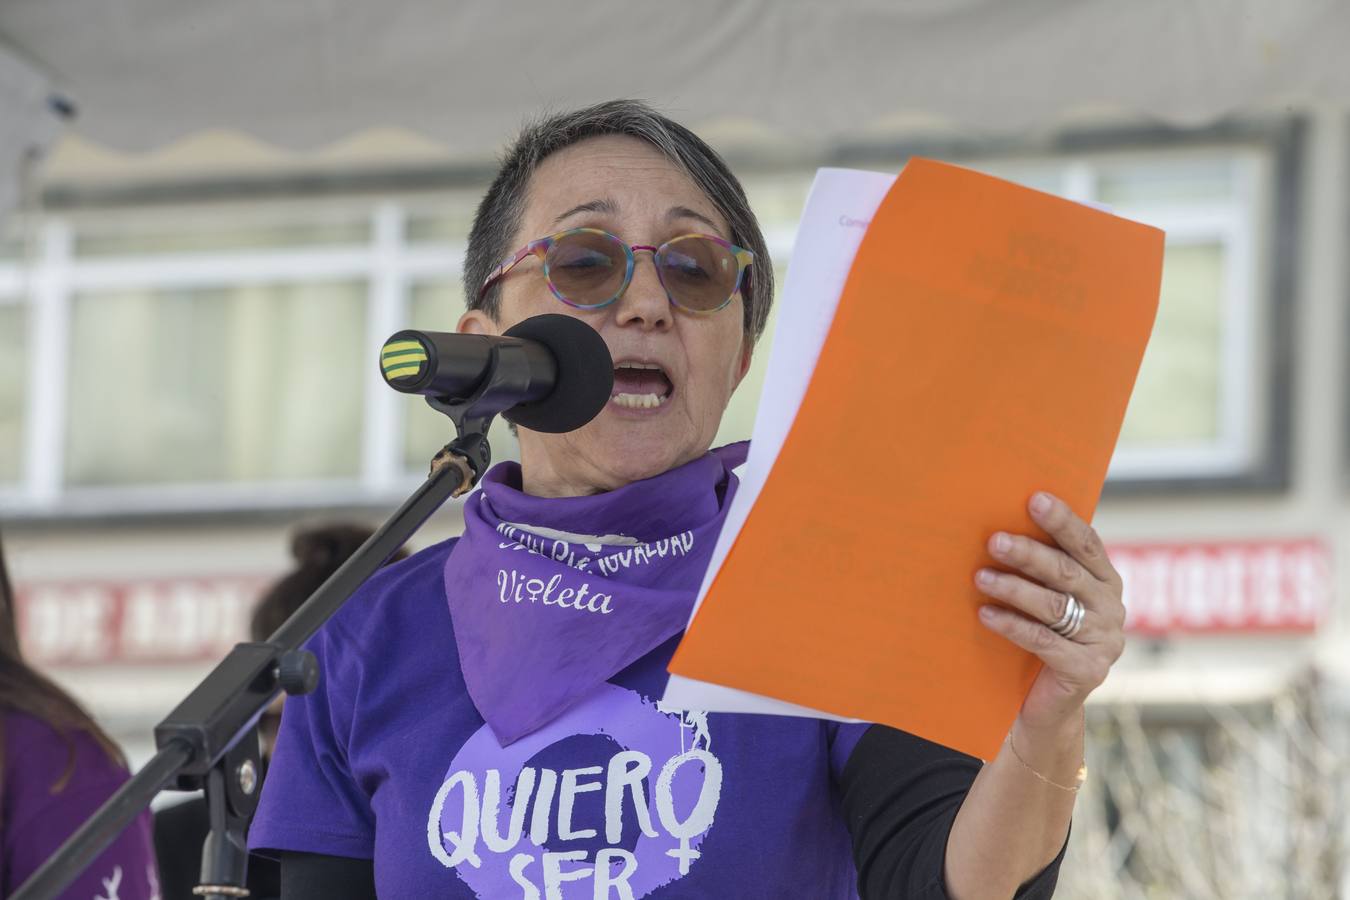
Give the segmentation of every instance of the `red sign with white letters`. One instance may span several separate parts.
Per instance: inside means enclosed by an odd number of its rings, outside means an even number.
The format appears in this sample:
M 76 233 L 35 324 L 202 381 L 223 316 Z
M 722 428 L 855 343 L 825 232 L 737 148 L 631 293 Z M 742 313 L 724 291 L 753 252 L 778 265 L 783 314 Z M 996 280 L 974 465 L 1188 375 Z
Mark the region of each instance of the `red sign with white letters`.
M 1312 632 L 1329 615 L 1333 590 L 1331 556 L 1328 547 L 1317 539 L 1290 539 L 1286 540 L 1121 544 L 1108 546 L 1109 555 L 1123 578 L 1128 630 L 1144 634 L 1248 632 Z
M 249 639 L 248 624 L 252 609 L 268 580 L 265 576 L 220 576 L 216 577 L 119 580 L 42 581 L 17 585 L 17 609 L 20 638 L 26 656 L 37 665 L 156 664 L 211 661 L 221 658 L 237 642 Z
M 18 585 L 17 598 L 21 638 L 27 657 L 38 665 L 170 664 L 219 660 L 238 641 L 247 640 L 250 612 L 268 581 L 267 576 L 230 576 L 119 580 L 39 581 Z M 1329 614 L 1333 589 L 1329 548 L 1318 539 L 1116 544 L 1107 549 L 1124 581 L 1128 631 L 1144 634 L 1314 631 Z

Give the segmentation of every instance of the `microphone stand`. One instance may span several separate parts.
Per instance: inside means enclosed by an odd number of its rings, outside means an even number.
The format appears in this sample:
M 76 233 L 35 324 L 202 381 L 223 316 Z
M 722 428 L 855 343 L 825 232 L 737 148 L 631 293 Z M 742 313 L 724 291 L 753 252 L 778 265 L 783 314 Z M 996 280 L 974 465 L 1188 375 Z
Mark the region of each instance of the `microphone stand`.
M 303 695 L 316 689 L 320 675 L 315 655 L 301 647 L 383 563 L 387 561 L 446 500 L 469 492 L 492 461 L 486 431 L 495 415 L 514 406 L 524 392 L 521 367 L 497 366 L 495 354 L 491 369 L 468 398 L 426 397 L 429 405 L 452 418 L 458 435 L 433 458 L 428 479 L 266 642 L 239 643 L 154 730 L 157 754 L 119 789 L 12 895 L 11 900 L 53 900 L 146 808 L 161 789 L 204 790 L 211 828 L 203 848 L 201 879 L 193 894 L 213 900 L 248 897 L 246 831 L 259 801 L 260 757 L 256 721 L 278 694 Z

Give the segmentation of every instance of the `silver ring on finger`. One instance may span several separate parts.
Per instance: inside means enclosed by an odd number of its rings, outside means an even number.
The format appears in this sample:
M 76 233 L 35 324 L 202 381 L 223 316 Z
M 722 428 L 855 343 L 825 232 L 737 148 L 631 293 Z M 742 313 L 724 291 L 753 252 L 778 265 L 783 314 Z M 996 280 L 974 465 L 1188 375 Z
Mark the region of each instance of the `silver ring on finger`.
M 1081 629 L 1084 623 L 1086 610 L 1082 603 L 1071 593 L 1066 593 L 1067 601 L 1065 611 L 1059 620 L 1049 626 L 1051 630 L 1065 639 L 1072 640 Z

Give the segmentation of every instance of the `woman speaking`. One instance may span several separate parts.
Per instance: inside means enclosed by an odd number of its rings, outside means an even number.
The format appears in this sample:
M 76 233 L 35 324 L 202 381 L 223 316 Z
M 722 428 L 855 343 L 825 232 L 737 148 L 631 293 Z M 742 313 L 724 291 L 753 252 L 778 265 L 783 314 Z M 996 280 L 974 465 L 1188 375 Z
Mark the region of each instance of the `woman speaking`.
M 1045 662 L 999 755 L 986 763 L 894 729 L 788 717 L 704 713 L 663 707 L 666 667 L 686 622 L 734 490 L 745 444 L 709 450 L 729 399 L 745 374 L 772 304 L 772 274 L 764 240 L 739 184 L 716 153 L 690 131 L 638 102 L 617 101 L 550 117 L 526 129 L 513 145 L 476 213 L 463 271 L 470 309 L 459 322 L 460 331 L 496 335 L 529 316 L 561 312 L 577 317 L 601 334 L 615 363 L 613 397 L 591 424 L 568 434 L 519 431 L 521 463 L 495 466 L 464 505 L 465 533 L 376 574 L 312 640 L 324 674 L 317 693 L 289 701 L 250 843 L 281 860 L 284 897 L 605 898 L 1045 898 L 1053 892 L 1083 766 L 1083 700 L 1103 679 L 1123 647 L 1121 583 L 1091 528 L 1054 496 L 1029 497 L 1030 512 L 1056 545 L 1013 534 L 990 534 L 987 550 L 1010 572 L 969 573 L 992 602 L 979 613 L 984 624 Z

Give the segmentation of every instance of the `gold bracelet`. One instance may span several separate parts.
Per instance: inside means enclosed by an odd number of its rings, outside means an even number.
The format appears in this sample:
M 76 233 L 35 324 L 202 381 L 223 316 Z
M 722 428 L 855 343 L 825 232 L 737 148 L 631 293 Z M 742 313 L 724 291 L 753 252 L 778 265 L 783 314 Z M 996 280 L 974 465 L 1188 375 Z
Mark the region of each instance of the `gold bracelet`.
M 1013 743 L 1010 731 L 1005 740 L 1013 755 L 1019 763 L 1041 781 L 1058 789 L 1071 793 L 1078 793 L 1087 778 L 1088 772 L 1085 761 L 1078 769 L 1073 787 L 1062 785 L 1045 777 L 1028 764 L 1022 757 Z

